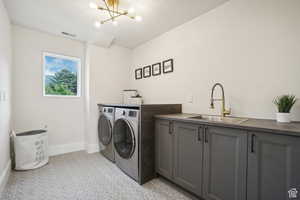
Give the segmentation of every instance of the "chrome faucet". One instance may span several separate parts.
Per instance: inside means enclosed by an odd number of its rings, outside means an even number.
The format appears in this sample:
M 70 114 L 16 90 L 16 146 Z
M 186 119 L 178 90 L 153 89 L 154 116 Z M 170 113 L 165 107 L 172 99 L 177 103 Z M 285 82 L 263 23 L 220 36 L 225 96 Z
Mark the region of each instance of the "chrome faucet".
M 214 109 L 214 102 L 217 101 L 222 101 L 222 105 L 221 116 L 224 117 L 227 115 L 230 115 L 231 111 L 230 110 L 226 110 L 225 105 L 225 99 L 224 88 L 222 84 L 218 83 L 214 84 L 214 85 L 211 92 L 211 109 Z M 221 88 L 222 92 L 222 98 L 220 99 L 214 99 L 214 91 L 217 86 L 219 86 Z

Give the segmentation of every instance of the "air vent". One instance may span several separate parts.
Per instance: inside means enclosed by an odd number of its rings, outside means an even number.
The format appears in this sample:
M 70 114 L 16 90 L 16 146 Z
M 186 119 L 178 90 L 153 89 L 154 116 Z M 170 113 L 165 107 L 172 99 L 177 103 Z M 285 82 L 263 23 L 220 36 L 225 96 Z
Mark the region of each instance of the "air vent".
M 73 34 L 66 32 L 62 32 L 63 35 L 70 37 L 77 37 L 75 36 L 77 35 Z

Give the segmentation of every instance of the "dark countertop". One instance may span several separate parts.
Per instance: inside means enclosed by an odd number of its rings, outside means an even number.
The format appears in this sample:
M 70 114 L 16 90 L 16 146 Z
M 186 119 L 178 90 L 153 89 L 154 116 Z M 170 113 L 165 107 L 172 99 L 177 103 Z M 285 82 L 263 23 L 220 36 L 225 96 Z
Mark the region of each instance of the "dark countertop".
M 134 104 L 118 104 L 114 103 L 116 104 L 106 103 L 100 103 L 96 105 L 100 106 L 111 107 L 115 107 L 130 108 L 140 108 L 141 106 L 142 105 Z
M 179 121 L 209 125 L 225 127 L 232 128 L 236 128 L 245 130 L 250 131 L 258 131 L 263 132 L 274 133 L 283 135 L 287 135 L 300 137 L 300 122 L 284 123 L 278 123 L 274 120 L 258 119 L 254 119 L 250 118 L 246 121 L 238 124 L 236 123 L 227 123 L 215 121 L 202 120 L 196 119 L 192 119 L 189 117 L 193 117 L 201 115 L 202 114 L 193 114 L 177 113 L 179 114 L 159 115 L 154 116 L 158 119 L 163 119 Z
M 110 103 L 101 103 L 97 104 L 98 106 L 113 107 L 129 108 L 139 108 L 144 107 L 159 106 L 166 106 L 170 105 L 172 106 L 176 105 L 181 106 L 181 104 L 126 104 Z

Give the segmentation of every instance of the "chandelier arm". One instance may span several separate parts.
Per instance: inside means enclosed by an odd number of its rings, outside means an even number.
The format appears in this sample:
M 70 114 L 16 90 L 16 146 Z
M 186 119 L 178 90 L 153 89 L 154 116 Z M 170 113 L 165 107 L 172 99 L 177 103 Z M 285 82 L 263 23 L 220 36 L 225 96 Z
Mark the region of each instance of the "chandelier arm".
M 114 3 L 113 8 L 113 10 L 116 11 L 116 7 Z M 115 16 L 115 13 L 112 14 Z
M 107 0 L 103 0 L 104 4 L 105 2 L 105 7 L 98 6 L 98 10 L 103 10 L 108 12 L 110 16 L 110 18 L 105 20 L 101 21 L 101 24 L 103 24 L 109 21 L 113 21 L 117 18 L 121 16 L 126 16 L 131 19 L 135 19 L 135 16 L 133 16 L 129 15 L 128 11 L 125 10 L 125 11 L 120 10 L 119 12 L 119 5 L 117 4 L 112 3 L 111 7 L 110 8 L 108 4 L 111 3 L 108 1 L 107 3 Z
M 110 10 L 108 5 L 107 4 L 106 0 L 103 0 L 107 9 L 107 11 L 108 11 L 110 15 L 112 20 L 114 19 L 114 17 L 111 13 L 111 10 Z
M 116 7 L 116 12 L 120 11 L 119 10 L 119 4 L 117 4 Z
M 118 11 L 113 11 L 109 9 L 99 6 L 98 9 L 101 10 L 109 11 L 113 13 L 118 14 L 126 15 L 129 13 L 126 11 L 122 12 Z
M 135 19 L 135 16 L 125 15 L 123 16 L 126 16 L 131 19 Z
M 114 11 L 114 3 L 112 6 L 112 9 L 113 13 L 112 11 L 113 18 L 115 16 Z
M 119 14 L 117 15 L 112 18 L 107 19 L 100 22 L 103 24 L 114 19 L 124 15 L 125 14 Z

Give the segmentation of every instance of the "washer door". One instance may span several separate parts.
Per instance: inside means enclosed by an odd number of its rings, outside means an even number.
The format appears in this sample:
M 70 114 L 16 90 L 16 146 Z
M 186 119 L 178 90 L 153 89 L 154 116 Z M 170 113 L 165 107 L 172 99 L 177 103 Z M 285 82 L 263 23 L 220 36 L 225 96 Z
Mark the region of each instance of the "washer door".
M 125 159 L 130 159 L 133 154 L 135 150 L 136 143 L 133 129 L 128 120 L 124 119 L 118 119 L 114 124 L 113 134 L 114 144 L 115 149 L 119 156 Z
M 106 146 L 110 144 L 112 140 L 112 126 L 110 120 L 104 115 L 100 115 L 98 123 L 98 136 L 101 143 Z

